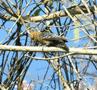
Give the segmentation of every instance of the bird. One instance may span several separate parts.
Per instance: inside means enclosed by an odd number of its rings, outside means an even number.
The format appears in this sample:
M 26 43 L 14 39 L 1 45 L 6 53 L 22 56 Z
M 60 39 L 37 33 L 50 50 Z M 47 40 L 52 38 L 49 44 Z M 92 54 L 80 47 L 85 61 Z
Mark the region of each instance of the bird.
M 69 52 L 69 49 L 65 43 L 68 42 L 66 38 L 62 36 L 57 35 L 52 33 L 49 33 L 48 30 L 43 31 L 31 30 L 27 30 L 27 32 L 32 40 L 39 43 L 43 45 L 45 45 L 49 47 L 52 47 L 50 46 L 54 47 L 58 47 L 63 49 L 67 52 Z

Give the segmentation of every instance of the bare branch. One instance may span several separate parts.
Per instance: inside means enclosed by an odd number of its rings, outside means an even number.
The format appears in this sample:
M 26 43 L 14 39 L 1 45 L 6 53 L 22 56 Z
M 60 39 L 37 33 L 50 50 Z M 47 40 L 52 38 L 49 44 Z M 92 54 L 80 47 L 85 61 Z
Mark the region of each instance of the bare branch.
M 29 16 L 22 17 L 22 20 L 23 18 L 25 22 L 30 22 L 28 21 L 34 22 L 38 22 L 42 20 L 48 20 L 60 17 L 67 16 L 68 16 L 66 12 L 61 10 L 62 11 L 57 11 L 48 15 L 38 16 L 29 17 Z M 72 16 L 80 14 L 82 14 L 82 13 L 77 6 L 73 6 L 67 9 L 69 11 Z M 85 6 L 79 6 L 81 10 L 85 13 L 89 13 L 88 12 Z M 6 20 L 10 18 L 10 20 L 14 21 L 17 19 L 13 17 L 11 19 L 9 16 L 5 16 L 1 15 L 4 16 L 2 18 L 6 19 Z M 90 9 L 91 10 L 95 12 L 95 8 L 93 7 L 89 7 Z M 97 7 L 96 5 L 95 7 Z
M 61 51 L 62 52 L 66 52 L 66 51 L 60 48 L 55 47 L 51 47 L 39 46 L 19 46 L 5 45 L 0 45 L 0 50 L 9 51 L 19 51 L 32 52 L 30 51 L 35 52 L 56 52 Z M 89 55 L 87 54 L 92 55 L 97 55 L 97 50 L 95 49 L 94 51 L 94 49 L 80 48 L 69 48 L 69 51 L 73 53 L 71 54 L 84 54 Z
M 38 22 L 42 20 L 48 20 L 60 17 L 67 16 L 68 16 L 66 12 L 61 10 L 62 11 L 59 11 L 52 13 L 48 15 L 39 16 L 29 17 L 28 16 L 24 17 L 25 19 L 24 18 L 25 22 L 28 18 L 28 22 L 30 20 L 32 22 Z M 72 16 L 80 14 L 82 14 L 82 13 L 77 6 L 73 6 L 67 9 L 70 13 Z M 88 13 L 88 12 L 85 6 L 79 6 L 84 13 Z M 89 7 L 90 9 L 91 10 L 95 12 L 95 11 L 94 7 Z M 96 7 L 97 7 L 97 6 L 96 5 Z

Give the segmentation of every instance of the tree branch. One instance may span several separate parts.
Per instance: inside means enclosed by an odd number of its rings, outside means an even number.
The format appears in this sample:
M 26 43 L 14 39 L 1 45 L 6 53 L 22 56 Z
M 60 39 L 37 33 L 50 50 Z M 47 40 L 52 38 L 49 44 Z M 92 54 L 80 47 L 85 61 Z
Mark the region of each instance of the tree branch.
M 61 17 L 66 16 L 68 16 L 66 12 L 62 10 L 61 11 L 57 11 L 49 14 L 49 15 L 38 16 L 34 16 L 30 17 L 29 15 L 27 16 L 22 16 L 22 19 L 26 22 L 30 22 L 28 21 L 34 22 L 38 22 L 42 20 L 48 20 Z M 82 13 L 77 6 L 73 6 L 69 8 L 67 8 L 68 11 L 72 16 L 82 14 Z M 9 18 L 11 17 L 7 15 L 8 16 L 6 16 L 2 14 L 1 16 L 0 14 L 0 18 L 5 19 L 5 20 L 10 19 L 11 21 L 15 21 L 17 19 L 14 17 Z M 88 12 L 85 6 L 83 5 L 81 6 L 79 6 L 81 10 L 85 13 L 89 13 Z M 95 12 L 95 8 L 92 6 L 93 7 L 89 7 L 89 9 L 92 11 L 90 12 Z M 97 6 L 96 5 L 96 7 L 97 7 Z
M 25 23 L 28 18 L 28 21 L 34 22 L 38 22 L 42 20 L 48 20 L 61 17 L 66 16 L 68 16 L 66 12 L 62 10 L 61 11 L 57 11 L 49 14 L 50 15 L 36 16 L 29 17 L 27 16 L 22 18 L 25 20 Z M 67 8 L 67 9 L 69 13 L 73 16 L 77 15 L 82 14 L 82 13 L 77 6 L 73 6 L 69 8 Z M 89 13 L 88 12 L 86 7 L 82 5 L 83 6 L 79 6 L 81 10 L 85 13 Z M 95 12 L 95 8 L 92 6 L 93 7 L 89 7 L 91 11 L 91 12 Z M 97 6 L 96 5 L 96 7 L 97 7 Z
M 30 51 L 35 52 L 56 52 L 61 51 L 62 52 L 66 52 L 66 51 L 60 48 L 55 47 L 51 47 L 39 46 L 19 46 L 5 45 L 0 45 L 0 50 L 9 51 L 19 51 L 32 52 Z M 80 54 L 93 55 L 97 55 L 97 50 L 96 49 L 92 49 L 80 48 L 69 48 L 70 53 L 75 54 Z

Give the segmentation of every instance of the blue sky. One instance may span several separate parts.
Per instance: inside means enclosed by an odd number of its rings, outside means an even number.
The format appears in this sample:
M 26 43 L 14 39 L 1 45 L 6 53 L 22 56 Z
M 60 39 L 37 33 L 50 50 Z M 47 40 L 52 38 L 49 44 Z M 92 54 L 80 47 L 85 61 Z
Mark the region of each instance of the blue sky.
M 45 73 L 48 67 L 49 66 L 49 69 L 47 74 L 45 83 L 43 85 L 43 90 L 47 90 L 47 86 L 49 86 L 49 82 L 51 78 L 52 79 L 51 75 L 52 76 L 54 71 L 51 67 L 51 65 L 50 67 L 48 63 L 47 61 L 37 60 L 33 60 L 30 66 L 28 72 L 27 70 L 27 74 L 25 78 L 25 79 L 28 83 L 35 80 L 36 82 L 39 81 L 43 80 Z M 71 39 L 74 39 L 74 26 L 71 25 L 68 29 L 65 29 L 69 31 L 66 37 L 67 37 L 68 41 L 67 45 L 69 46 L 67 47 L 82 47 L 87 44 L 90 40 L 87 38 L 79 40 L 78 41 L 78 42 L 71 41 Z M 9 37 L 10 35 L 9 33 L 9 36 L 8 33 L 9 31 L 12 27 L 14 23 L 10 22 L 8 22 L 7 24 L 6 22 L 4 29 L 0 29 L 0 42 L 2 43 L 1 41 L 5 39 L 6 41 Z M 94 67 L 92 63 L 91 62 L 88 69 L 89 69 L 88 71 L 93 73 L 94 70 L 96 72 Z M 27 12 L 28 14 L 28 10 L 33 8 L 35 6 L 33 5 L 34 6 L 29 7 L 26 11 L 24 15 L 26 15 Z M 85 32 L 84 34 L 81 30 L 79 33 L 80 36 L 78 37 L 81 37 L 85 35 Z M 91 81 L 88 77 L 86 78 L 88 83 L 90 84 L 92 82 L 92 78 Z M 24 43 L 25 37 L 22 37 L 21 40 L 22 43 Z M 40 57 L 43 55 L 40 53 L 38 53 L 36 57 Z M 35 90 L 39 90 L 39 86 L 38 85 L 40 85 L 40 82 L 37 86 L 36 84 L 37 87 L 36 88 Z M 55 27 L 52 27 L 54 34 L 56 31 Z M 63 24 L 64 22 L 63 20 L 67 19 L 63 17 L 64 18 L 61 18 Z M 16 25 L 12 31 L 13 32 L 15 31 L 16 27 Z M 1 64 L 2 56 L 0 56 L 0 60 L 1 58 L 0 62 Z M 95 33 L 90 31 L 91 35 L 92 34 Z M 24 31 L 24 27 L 23 26 L 22 31 Z M 28 45 L 31 45 L 29 44 L 30 40 L 30 37 L 29 40 Z M 7 71 L 8 73 L 8 68 L 4 71 Z M 5 38 L 8 34 L 8 37 L 7 38 L 7 39 Z M 43 15 L 43 13 L 40 13 L 40 15 Z M 82 66 L 81 68 L 79 64 L 79 67 L 81 70 Z M 68 22 L 70 20 L 67 20 L 67 24 Z M 49 90 L 54 90 L 50 88 Z M 2 22 L 0 19 L 0 23 Z M 82 28 L 78 28 L 78 30 L 80 29 Z M 85 22 L 85 21 L 86 20 L 82 21 Z M 57 8 L 56 5 L 55 7 Z M 73 0 L 75 1 L 77 0 Z M 10 61 L 10 58 L 9 59 Z

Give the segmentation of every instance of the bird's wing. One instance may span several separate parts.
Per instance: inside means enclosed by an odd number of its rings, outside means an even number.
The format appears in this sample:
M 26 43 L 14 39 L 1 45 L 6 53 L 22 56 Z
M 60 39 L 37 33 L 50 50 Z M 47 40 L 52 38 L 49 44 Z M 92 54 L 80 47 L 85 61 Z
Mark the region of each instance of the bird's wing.
M 49 41 L 53 41 L 64 42 L 68 42 L 66 38 L 61 36 L 57 36 L 53 35 L 54 36 L 49 36 L 43 37 L 43 39 Z

